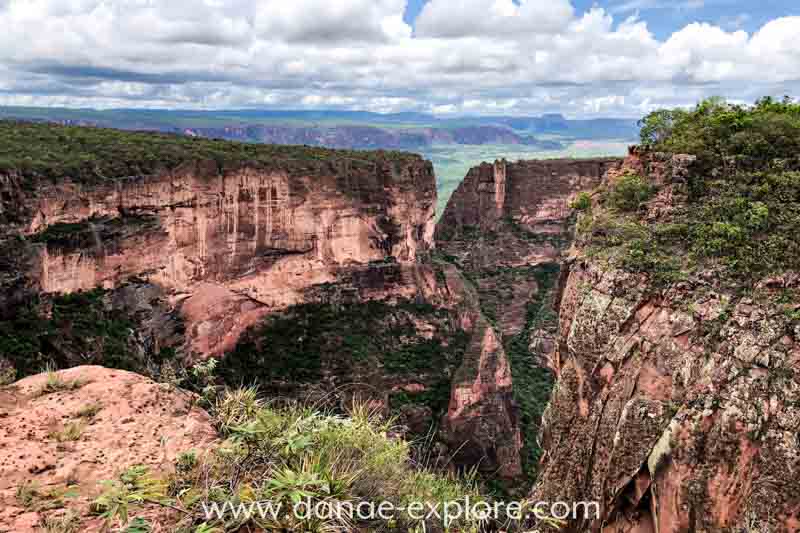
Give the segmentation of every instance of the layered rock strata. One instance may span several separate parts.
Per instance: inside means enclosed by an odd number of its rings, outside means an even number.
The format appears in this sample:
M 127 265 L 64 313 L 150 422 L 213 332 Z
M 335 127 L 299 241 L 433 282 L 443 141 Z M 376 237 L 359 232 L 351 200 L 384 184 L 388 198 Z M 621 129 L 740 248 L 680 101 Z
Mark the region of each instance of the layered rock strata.
M 437 251 L 444 259 L 457 265 L 474 291 L 483 322 L 490 331 L 483 337 L 484 347 L 499 363 L 494 365 L 495 378 L 488 382 L 509 384 L 501 393 L 495 393 L 496 405 L 504 404 L 503 414 L 491 413 L 491 419 L 498 421 L 509 415 L 521 428 L 519 440 L 507 437 L 505 460 L 513 454 L 520 459 L 513 463 L 533 475 L 537 467 L 540 450 L 536 437 L 542 412 L 548 400 L 552 377 L 554 342 L 557 327 L 555 302 L 560 277 L 559 264 L 569 245 L 576 212 L 569 206 L 579 192 L 590 191 L 600 185 L 606 172 L 619 166 L 620 159 L 597 159 L 592 160 L 553 160 L 485 163 L 470 170 L 451 198 L 435 232 Z M 470 397 L 468 390 L 476 384 L 465 383 L 465 392 L 453 398 L 450 413 L 460 413 L 462 400 Z M 482 436 L 481 428 L 473 422 L 470 432 Z M 487 415 L 474 420 L 488 420 Z
M 31 241 L 43 243 L 29 264 L 29 284 L 46 293 L 68 293 L 100 287 L 112 290 L 134 276 L 162 287 L 185 317 L 191 351 L 204 355 L 221 354 L 233 347 L 242 331 L 269 312 L 305 301 L 305 293 L 310 287 L 347 281 L 366 298 L 379 298 L 395 293 L 413 295 L 417 289 L 405 284 L 417 262 L 432 246 L 435 187 L 432 166 L 418 157 L 403 164 L 381 159 L 366 167 L 335 161 L 292 173 L 244 167 L 222 172 L 209 162 L 191 161 L 169 172 L 108 180 L 91 186 L 65 178 L 54 184 L 41 184 L 30 194 L 11 175 L 4 176 L 4 212 L 14 209 L 24 214 L 17 226 Z M 399 273 L 395 283 L 384 283 L 380 273 L 385 268 Z M 370 276 L 377 281 L 364 287 L 357 284 Z
M 657 284 L 652 277 L 611 267 L 581 246 L 566 263 L 565 283 L 558 305 L 560 311 L 554 366 L 558 379 L 546 416 L 542 437 L 545 450 L 540 477 L 532 496 L 539 501 L 599 502 L 600 516 L 581 514 L 565 528 L 570 531 L 665 533 L 689 532 L 796 531 L 800 528 L 797 473 L 800 469 L 800 445 L 796 437 L 800 422 L 795 411 L 800 399 L 797 370 L 800 359 L 800 332 L 793 306 L 784 302 L 785 295 L 798 290 L 798 276 L 791 272 L 746 286 L 732 282 L 711 268 L 689 273 L 686 280 L 666 286 Z M 684 192 L 687 173 L 692 172 L 692 157 L 633 151 L 621 170 L 608 175 L 609 186 L 626 173 L 637 173 L 659 187 L 659 193 L 644 207 L 647 221 L 675 221 L 687 199 Z

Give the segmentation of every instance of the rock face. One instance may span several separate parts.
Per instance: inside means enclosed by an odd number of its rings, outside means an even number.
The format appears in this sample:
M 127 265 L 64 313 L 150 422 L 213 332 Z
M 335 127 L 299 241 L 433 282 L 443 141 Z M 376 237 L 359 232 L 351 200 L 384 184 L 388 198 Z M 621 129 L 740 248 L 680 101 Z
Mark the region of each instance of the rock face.
M 447 409 L 441 420 L 441 438 L 453 452 L 452 460 L 457 465 L 467 467 L 478 466 L 481 472 L 491 477 L 498 477 L 508 482 L 518 482 L 523 478 L 522 439 L 519 411 L 513 397 L 514 390 L 508 358 L 498 331 L 486 318 L 481 309 L 479 294 L 460 270 L 449 264 L 445 271 L 446 287 L 449 301 L 453 303 L 462 329 L 469 334 L 462 358 L 453 376 Z
M 555 308 L 560 261 L 570 242 L 576 214 L 569 205 L 578 193 L 599 186 L 605 173 L 620 165 L 619 159 L 505 162 L 485 163 L 471 170 L 451 198 L 435 232 L 438 253 L 458 266 L 472 287 L 479 314 L 476 323 L 481 334 L 473 337 L 474 369 L 466 373 L 471 377 L 455 387 L 444 429 L 454 435 L 453 442 L 472 434 L 475 444 L 468 451 L 481 450 L 479 443 L 494 442 L 494 457 L 487 464 L 520 475 L 524 472 L 534 475 L 540 450 L 536 435 L 553 380 L 551 372 L 554 343 L 557 327 Z M 471 412 L 472 402 L 480 406 Z
M 57 373 L 61 382 L 70 385 L 62 390 L 47 390 L 48 374 L 28 377 L 0 390 L 0 530 L 17 532 L 40 531 L 38 527 L 46 514 L 58 513 L 54 500 L 69 492 L 69 507 L 81 510 L 83 528 L 90 531 L 100 530 L 101 524 L 98 518 L 87 518 L 89 504 L 103 489 L 98 482 L 115 478 L 126 469 L 135 465 L 147 465 L 155 476 L 166 475 L 180 453 L 193 449 L 202 452 L 218 439 L 207 413 L 194 405 L 192 394 L 152 382 L 137 374 L 98 367 L 77 367 Z M 40 494 L 28 502 L 22 501 L 17 491 L 26 485 Z M 70 425 L 80 428 L 72 438 L 59 437 Z
M 493 164 L 485 163 L 470 170 L 451 198 L 436 231 L 437 241 L 447 241 L 479 229 L 486 231 L 503 221 L 512 221 L 528 230 L 538 233 L 557 233 L 572 213 L 569 204 L 578 192 L 591 190 L 600 184 L 605 173 L 619 164 L 619 158 L 604 159 L 520 161 L 511 164 L 501 159 Z
M 46 293 L 67 293 L 99 287 L 115 288 L 134 275 L 162 287 L 185 317 L 192 351 L 204 355 L 220 354 L 233 347 L 240 333 L 266 313 L 305 301 L 305 292 L 313 286 L 349 281 L 365 270 L 379 271 L 381 263 L 411 268 L 432 246 L 435 185 L 431 164 L 418 158 L 405 165 L 380 160 L 370 167 L 349 166 L 347 160 L 330 162 L 302 172 L 265 171 L 246 167 L 222 173 L 201 160 L 169 172 L 115 180 L 90 187 L 67 179 L 55 184 L 39 186 L 34 195 L 21 192 L 10 175 L 2 180 L 18 199 L 4 202 L 3 211 L 21 207 L 4 205 L 22 201 L 22 233 L 44 242 L 29 273 L 33 284 Z M 357 287 L 367 298 L 414 290 L 377 283 L 369 287 Z M 64 241 L 50 235 L 66 227 L 71 237 Z
M 800 354 L 800 332 L 793 314 L 780 303 L 780 296 L 799 287 L 795 273 L 764 280 L 745 290 L 712 271 L 702 271 L 664 290 L 645 275 L 606 267 L 602 262 L 578 248 L 568 263 L 563 291 L 558 303 L 560 314 L 554 368 L 559 379 L 546 415 L 542 438 L 545 449 L 540 478 L 532 495 L 536 501 L 599 502 L 601 514 L 570 521 L 568 531 L 647 532 L 797 531 L 800 527 L 798 415 L 794 410 L 800 398 L 797 373 Z M 679 190 L 692 158 L 633 151 L 621 171 L 608 173 L 610 184 L 623 172 L 641 173 L 662 186 L 658 195 L 645 206 L 648 220 L 678 212 L 684 199 Z

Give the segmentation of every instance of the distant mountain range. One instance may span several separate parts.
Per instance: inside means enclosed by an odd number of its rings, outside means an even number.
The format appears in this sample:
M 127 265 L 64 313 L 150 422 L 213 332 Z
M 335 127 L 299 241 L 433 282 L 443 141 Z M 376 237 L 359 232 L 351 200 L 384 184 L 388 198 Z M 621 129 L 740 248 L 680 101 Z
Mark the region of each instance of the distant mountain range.
M 294 111 L 252 110 L 206 111 L 120 109 L 110 110 L 16 107 L 0 107 L 0 118 L 55 122 L 60 124 L 111 127 L 120 129 L 171 132 L 193 136 L 262 143 L 311 145 L 336 148 L 421 150 L 438 145 L 524 145 L 543 150 L 559 150 L 568 142 L 580 139 L 601 139 L 634 140 L 639 130 L 636 121 L 627 119 L 570 120 L 557 113 L 534 117 L 505 117 L 501 116 L 444 118 L 420 113 L 403 113 L 383 114 L 361 111 Z

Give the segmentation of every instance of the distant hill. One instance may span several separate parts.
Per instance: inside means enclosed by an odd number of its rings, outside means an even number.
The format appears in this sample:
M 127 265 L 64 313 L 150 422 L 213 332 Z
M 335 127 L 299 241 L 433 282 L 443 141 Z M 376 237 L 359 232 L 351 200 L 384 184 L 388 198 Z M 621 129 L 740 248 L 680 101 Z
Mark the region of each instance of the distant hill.
M 537 117 L 468 117 L 444 118 L 413 112 L 385 114 L 360 111 L 302 110 L 245 110 L 211 111 L 120 109 L 108 110 L 20 107 L 0 107 L 0 118 L 55 122 L 64 125 L 78 125 L 178 133 L 191 136 L 274 144 L 296 144 L 351 149 L 389 149 L 420 150 L 439 145 L 522 145 L 544 150 L 558 150 L 575 139 L 597 139 L 634 140 L 639 133 L 636 121 L 625 119 L 570 120 L 556 113 Z

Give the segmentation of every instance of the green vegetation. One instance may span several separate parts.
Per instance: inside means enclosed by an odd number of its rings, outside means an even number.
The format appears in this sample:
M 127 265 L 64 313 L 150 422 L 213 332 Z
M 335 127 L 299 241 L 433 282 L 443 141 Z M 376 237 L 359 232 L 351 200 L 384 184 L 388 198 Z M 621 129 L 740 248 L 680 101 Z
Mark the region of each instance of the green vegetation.
M 17 487 L 15 495 L 17 503 L 26 509 L 30 509 L 38 496 L 40 491 L 38 484 L 34 482 L 25 482 Z
M 122 533 L 149 533 L 153 530 L 146 518 L 139 517 L 135 517 L 125 529 Z
M 570 204 L 570 208 L 575 209 L 579 211 L 587 211 L 591 209 L 592 203 L 591 195 L 587 192 L 580 192 L 574 200 Z
M 741 166 L 751 169 L 768 169 L 786 159 L 795 159 L 800 151 L 800 105 L 787 97 L 781 102 L 768 97 L 756 102 L 753 106 L 730 104 L 719 98 L 712 98 L 701 102 L 692 110 L 676 109 L 655 111 L 641 121 L 641 145 L 662 152 L 693 154 L 698 157 L 700 172 L 694 178 L 695 192 L 703 193 L 703 185 L 713 181 L 712 170 L 724 170 L 730 173 L 736 173 L 736 167 Z
M 41 395 L 45 395 L 57 392 L 77 390 L 85 384 L 85 382 L 81 380 L 66 380 L 51 366 L 46 367 L 46 380 L 39 393 Z
M 334 150 L 311 147 L 249 144 L 165 134 L 130 132 L 100 128 L 59 126 L 52 124 L 0 120 L 0 172 L 16 172 L 30 178 L 43 178 L 57 180 L 68 177 L 81 182 L 99 182 L 116 178 L 148 174 L 176 168 L 183 164 L 208 161 L 213 164 L 214 173 L 247 165 L 267 169 L 302 170 L 306 173 L 316 168 L 331 170 L 328 164 L 331 160 L 349 159 L 352 165 L 372 164 L 379 159 L 406 161 L 416 159 L 416 155 L 399 152 L 369 152 Z
M 129 215 L 122 217 L 96 217 L 77 223 L 59 223 L 48 226 L 45 230 L 30 237 L 31 241 L 35 243 L 44 243 L 51 249 L 85 249 L 91 251 L 100 246 L 124 235 L 134 235 L 147 230 L 152 231 L 157 230 L 161 224 L 156 216 L 138 215 Z
M 634 174 L 623 175 L 608 196 L 608 201 L 610 206 L 621 211 L 636 211 L 644 203 L 653 197 L 656 191 L 654 186 L 650 184 L 642 177 Z
M 579 220 L 578 227 L 579 238 L 589 243 L 588 255 L 599 256 L 615 266 L 630 272 L 649 275 L 655 286 L 664 286 L 684 278 L 690 266 L 690 258 L 684 257 L 683 247 L 685 243 L 687 225 L 674 223 L 664 224 L 648 224 L 639 220 L 636 214 L 626 214 L 618 212 L 604 212 L 595 215 L 586 214 Z
M 322 413 L 297 406 L 274 408 L 260 402 L 255 389 L 241 389 L 224 393 L 211 411 L 216 425 L 226 440 L 217 448 L 201 456 L 188 452 L 178 458 L 175 474 L 167 480 L 156 479 L 143 467 L 131 467 L 116 480 L 104 482 L 105 489 L 91 507 L 111 526 L 129 527 L 136 521 L 129 519 L 135 510 L 145 505 L 160 505 L 180 510 L 179 521 L 170 530 L 184 532 L 236 531 L 259 527 L 267 531 L 295 531 L 318 532 L 347 530 L 384 531 L 444 531 L 443 525 L 432 519 L 414 520 L 404 513 L 390 520 L 364 520 L 343 516 L 297 518 L 292 511 L 293 505 L 303 502 L 347 508 L 365 502 L 389 501 L 398 507 L 414 502 L 434 504 L 447 501 L 464 501 L 467 496 L 474 502 L 484 501 L 473 480 L 435 473 L 412 462 L 408 442 L 387 437 L 393 421 L 378 418 L 365 406 L 355 404 L 346 417 Z M 209 519 L 203 509 L 222 508 L 227 502 L 235 506 L 267 502 L 282 505 L 283 512 L 235 516 L 229 511 L 224 518 Z M 450 524 L 453 531 L 476 532 L 481 524 L 460 519 Z
M 542 451 L 537 442 L 537 438 L 543 413 L 549 401 L 551 392 L 555 382 L 551 371 L 532 361 L 532 356 L 541 356 L 545 354 L 531 354 L 530 347 L 534 334 L 546 334 L 555 337 L 558 318 L 553 309 L 554 292 L 560 273 L 560 266 L 556 264 L 548 264 L 535 268 L 531 274 L 536 279 L 538 286 L 537 294 L 527 305 L 525 327 L 521 333 L 505 342 L 505 347 L 510 361 L 514 385 L 514 397 L 520 408 L 521 416 L 520 420 L 525 448 L 523 458 L 525 470 L 531 478 L 535 477 Z
M 438 322 L 447 330 L 447 313 L 430 305 L 405 302 L 394 305 L 374 301 L 353 304 L 307 304 L 296 306 L 281 314 L 269 317 L 260 327 L 250 333 L 219 364 L 218 373 L 228 384 L 239 385 L 243 376 L 259 384 L 267 392 L 284 391 L 283 386 L 318 382 L 327 371 L 347 377 L 347 381 L 371 381 L 383 379 L 379 372 L 394 376 L 406 376 L 426 382 L 429 386 L 427 392 L 393 398 L 394 405 L 411 402 L 429 405 L 436 413 L 445 408 L 449 397 L 449 374 L 445 369 L 459 366 L 468 337 L 462 332 L 425 338 L 416 330 L 415 319 Z
M 170 500 L 167 496 L 167 485 L 164 481 L 152 476 L 146 466 L 136 465 L 125 470 L 117 480 L 103 481 L 104 490 L 92 503 L 91 510 L 105 520 L 107 525 L 118 523 L 122 527 L 129 526 L 129 513 L 133 507 L 144 504 L 168 504 Z
M 0 352 L 16 369 L 18 378 L 38 373 L 49 364 L 58 369 L 74 366 L 77 360 L 85 364 L 101 364 L 108 367 L 148 373 L 147 362 L 137 360 L 131 354 L 130 342 L 138 323 L 123 311 L 114 309 L 108 301 L 108 291 L 101 288 L 67 295 L 45 296 L 30 299 L 6 320 L 0 320 Z M 159 363 L 170 355 L 167 349 L 154 356 L 154 362 Z
M 800 105 L 788 99 L 781 101 L 765 98 L 750 106 L 728 104 L 718 99 L 703 100 L 694 110 L 661 110 L 648 115 L 642 122 L 642 144 L 651 150 L 696 155 L 683 190 L 679 185 L 676 193 L 685 195 L 686 201 L 678 204 L 668 217 L 661 217 L 656 221 L 642 219 L 634 211 L 653 194 L 653 187 L 638 176 L 626 176 L 606 195 L 606 204 L 613 211 L 594 215 L 578 224 L 583 238 L 591 244 L 590 253 L 602 255 L 614 265 L 633 272 L 648 273 L 664 285 L 683 278 L 699 267 L 718 269 L 729 277 L 741 280 L 752 280 L 800 267 Z
M 18 504 L 29 511 L 40 512 L 64 508 L 67 504 L 66 500 L 78 497 L 79 493 L 75 490 L 75 486 L 52 487 L 46 490 L 41 487 L 36 481 L 28 481 L 16 487 L 15 498 Z

